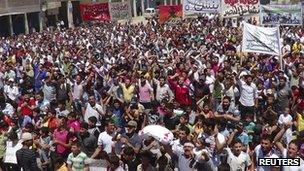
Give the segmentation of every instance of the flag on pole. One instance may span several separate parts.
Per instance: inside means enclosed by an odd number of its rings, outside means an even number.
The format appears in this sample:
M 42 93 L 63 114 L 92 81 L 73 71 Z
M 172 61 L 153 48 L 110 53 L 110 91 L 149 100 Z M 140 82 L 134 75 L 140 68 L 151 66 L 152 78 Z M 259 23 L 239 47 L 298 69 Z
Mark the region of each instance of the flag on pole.
M 242 51 L 245 52 L 253 52 L 267 54 L 280 56 L 280 36 L 279 27 L 274 27 L 270 28 L 262 27 L 257 26 L 246 23 L 243 23 L 243 30 Z

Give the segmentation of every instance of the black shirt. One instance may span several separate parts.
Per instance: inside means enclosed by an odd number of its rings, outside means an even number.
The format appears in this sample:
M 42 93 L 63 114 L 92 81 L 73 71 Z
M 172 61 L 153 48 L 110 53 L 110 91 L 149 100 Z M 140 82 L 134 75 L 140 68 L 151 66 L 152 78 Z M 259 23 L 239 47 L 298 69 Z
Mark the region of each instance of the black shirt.
M 137 171 L 138 164 L 139 166 L 141 164 L 141 160 L 137 157 L 136 156 L 133 160 L 129 161 L 124 161 L 124 162 L 127 166 L 129 171 Z

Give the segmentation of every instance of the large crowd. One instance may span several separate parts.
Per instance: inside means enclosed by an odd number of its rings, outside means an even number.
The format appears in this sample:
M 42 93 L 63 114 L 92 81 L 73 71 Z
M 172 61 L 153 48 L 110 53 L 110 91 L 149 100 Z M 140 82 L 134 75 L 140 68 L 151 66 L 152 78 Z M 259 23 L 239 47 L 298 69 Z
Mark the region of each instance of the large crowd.
M 245 53 L 241 51 L 242 33 L 242 25 L 233 26 L 231 20 L 223 20 L 216 16 L 201 16 L 195 19 L 187 19 L 175 24 L 160 24 L 152 18 L 147 24 L 122 24 L 111 22 L 96 22 L 69 29 L 59 27 L 53 30 L 4 38 L 0 39 L 0 121 L 0 167 L 5 171 L 143 171 L 170 171 L 174 170 L 187 171 L 280 171 L 304 171 L 304 28 L 299 26 L 281 27 L 283 62 L 280 67 L 280 57 L 255 53 Z M 142 137 L 139 133 L 146 125 L 160 125 L 174 133 L 174 140 L 168 143 L 159 142 L 154 136 Z M 300 166 L 257 166 L 257 158 L 282 158 L 300 158 L 301 162 Z

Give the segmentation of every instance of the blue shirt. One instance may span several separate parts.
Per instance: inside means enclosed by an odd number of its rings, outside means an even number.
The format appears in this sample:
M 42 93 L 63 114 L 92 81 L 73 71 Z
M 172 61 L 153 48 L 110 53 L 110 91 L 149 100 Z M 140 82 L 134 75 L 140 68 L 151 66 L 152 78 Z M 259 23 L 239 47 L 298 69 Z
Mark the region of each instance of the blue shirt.
M 34 88 L 36 92 L 40 90 L 41 90 L 41 89 L 43 85 L 42 79 L 43 81 L 46 77 L 46 71 L 39 70 L 39 66 L 38 64 L 34 64 L 33 66 L 34 74 L 35 81 L 34 86 Z

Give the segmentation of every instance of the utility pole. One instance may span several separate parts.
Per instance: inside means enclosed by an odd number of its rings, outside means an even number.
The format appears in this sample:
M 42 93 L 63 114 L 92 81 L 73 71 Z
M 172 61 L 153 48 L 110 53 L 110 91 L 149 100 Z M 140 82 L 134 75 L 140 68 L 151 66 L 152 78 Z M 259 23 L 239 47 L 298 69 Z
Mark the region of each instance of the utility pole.
M 42 32 L 43 28 L 43 22 L 42 11 L 42 7 L 43 3 L 42 5 L 42 0 L 39 0 L 40 9 L 39 14 L 39 31 Z
M 25 34 L 29 34 L 29 29 L 28 20 L 27 13 L 24 13 L 24 24 L 25 30 Z

